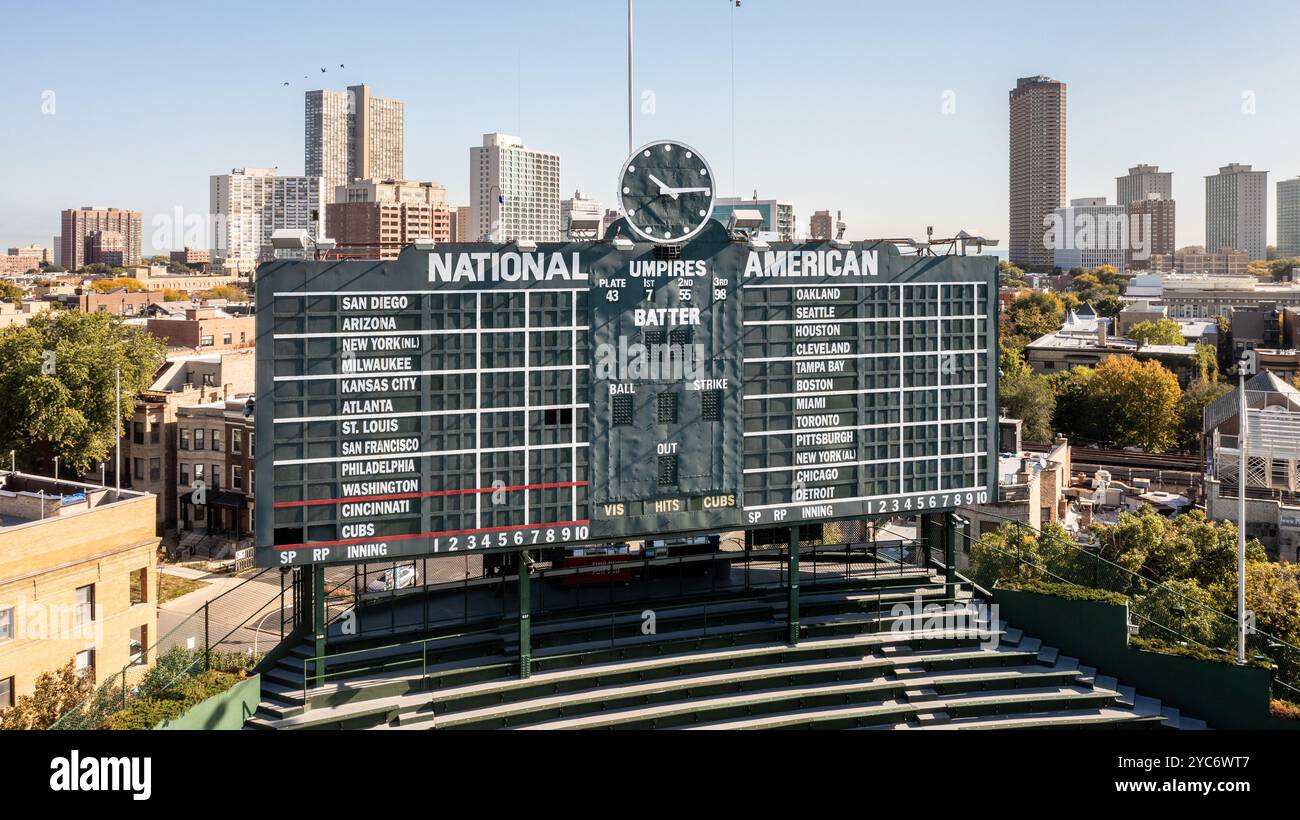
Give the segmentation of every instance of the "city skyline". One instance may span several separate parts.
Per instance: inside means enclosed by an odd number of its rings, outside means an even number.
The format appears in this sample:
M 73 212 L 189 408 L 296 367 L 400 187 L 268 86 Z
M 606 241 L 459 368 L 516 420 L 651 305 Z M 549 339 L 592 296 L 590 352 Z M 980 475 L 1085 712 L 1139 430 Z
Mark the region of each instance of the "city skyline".
M 1080 21 L 1052 11 L 1057 38 L 1029 37 L 1044 26 L 1008 13 L 1003 29 L 985 34 L 974 12 L 946 3 L 947 30 L 979 33 L 939 37 L 943 49 L 913 36 L 917 19 L 907 12 L 874 18 L 870 51 L 817 49 L 785 35 L 810 9 L 757 1 L 737 10 L 670 2 L 637 7 L 637 143 L 672 135 L 697 146 L 720 172 L 719 194 L 791 200 L 802 231 L 815 210 L 842 211 L 851 238 L 966 230 L 1008 241 L 1006 93 L 1018 77 L 1044 73 L 1070 85 L 1066 199 L 1109 195 L 1128 168 L 1148 162 L 1173 173 L 1180 245 L 1200 244 L 1205 234 L 1203 178 L 1230 163 L 1250 164 L 1283 181 L 1300 173 L 1286 139 L 1300 124 L 1299 92 L 1287 85 L 1297 58 L 1269 42 L 1298 18 L 1296 9 L 1280 3 L 1250 3 L 1238 13 L 1267 17 L 1271 24 L 1249 33 L 1220 30 L 1204 4 L 1181 4 L 1176 18 L 1157 8 L 1122 8 L 1134 26 L 1159 26 L 1171 42 L 1215 39 L 1216 61 L 1199 60 L 1192 50 L 1154 50 L 1113 65 L 1082 49 L 1060 49 L 1061 40 L 1085 42 L 1106 32 L 1103 13 Z M 0 240 L 10 245 L 50 244 L 62 209 L 101 204 L 142 212 L 144 254 L 182 247 L 179 228 L 158 245 L 155 215 L 207 214 L 207 178 L 235 167 L 278 167 L 285 176 L 302 173 L 304 93 L 367 83 L 376 94 L 406 103 L 406 178 L 441 182 L 456 206 L 470 201 L 464 151 L 490 131 L 518 134 L 528 146 L 558 153 L 564 161 L 560 188 L 610 202 L 627 145 L 624 4 L 588 2 L 548 14 L 515 2 L 508 10 L 458 7 L 411 17 L 405 35 L 429 48 L 359 53 L 343 46 L 351 35 L 339 4 L 326 4 L 311 18 L 301 4 L 257 10 L 264 25 L 300 27 L 302 35 L 272 51 L 251 53 L 217 79 L 189 69 L 226 46 L 219 42 L 160 43 L 138 53 L 114 55 L 123 79 L 107 91 L 87 84 L 75 61 L 44 60 L 33 44 L 17 42 L 10 56 L 32 69 L 6 79 L 0 100 L 14 114 L 0 147 L 23 163 L 10 163 L 0 193 Z M 125 16 L 86 4 L 79 13 L 98 36 L 129 27 L 143 37 L 166 26 L 165 16 L 144 8 Z M 489 55 L 448 35 L 450 19 L 460 28 L 492 28 L 503 46 Z M 728 32 L 733 15 L 736 34 L 736 152 L 731 150 Z M 851 3 L 821 2 L 815 10 L 852 26 L 869 18 Z M 16 9 L 14 23 L 36 30 L 53 24 L 48 9 Z M 572 69 L 577 62 L 606 68 L 585 74 L 584 93 L 572 92 Z M 196 26 L 228 19 L 237 6 L 199 11 Z M 1276 244 L 1276 198 L 1268 196 L 1268 243 Z M 689 43 L 679 33 L 683 13 L 696 22 Z M 836 78 L 824 91 L 809 80 L 824 73 Z M 797 115 L 771 116 L 796 102 L 807 107 Z M 929 63 L 916 61 L 917 50 L 937 54 Z M 789 70 L 772 73 L 774 52 Z M 989 49 L 990 39 L 1015 46 Z M 398 3 L 395 14 L 419 8 Z

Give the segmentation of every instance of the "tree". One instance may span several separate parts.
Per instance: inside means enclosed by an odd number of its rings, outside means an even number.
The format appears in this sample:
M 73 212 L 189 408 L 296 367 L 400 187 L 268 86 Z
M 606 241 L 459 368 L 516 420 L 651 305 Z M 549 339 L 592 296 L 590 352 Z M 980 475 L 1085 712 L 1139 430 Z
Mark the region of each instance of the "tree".
M 243 301 L 247 299 L 247 295 L 245 291 L 237 286 L 236 285 L 219 285 L 202 291 L 197 294 L 198 299 L 223 299 L 231 301 Z
M 77 671 L 73 661 L 69 660 L 64 666 L 53 672 L 44 672 L 36 678 L 33 694 L 20 696 L 14 706 L 0 713 L 0 729 L 19 730 L 47 729 L 66 713 L 82 703 L 91 693 L 94 687 L 92 678 Z
M 22 288 L 12 282 L 0 280 L 0 301 L 8 301 L 14 304 L 21 304 L 24 292 Z
M 1185 449 L 1195 449 L 1200 440 L 1204 408 L 1231 390 L 1231 385 L 1199 378 L 1183 391 L 1179 404 L 1179 445 Z
M 1046 377 L 1033 373 L 1018 351 L 1011 350 L 1003 352 L 999 394 L 1002 407 L 1010 417 L 1022 420 L 1024 436 L 1031 441 L 1047 442 L 1052 440 L 1052 421 L 1056 406 L 1056 397 Z
M 162 292 L 164 302 L 172 302 L 183 301 L 187 299 L 187 294 L 184 292 L 176 289 L 166 288 Z
M 1163 450 L 1176 444 L 1179 422 L 1178 407 L 1181 391 L 1176 377 L 1157 361 L 1140 362 L 1128 356 L 1112 356 L 1104 359 L 1095 367 L 1087 386 L 1091 411 L 1096 413 L 1101 442 L 1121 447 L 1136 446 L 1152 452 Z
M 1006 313 L 1007 319 L 1015 334 L 1024 335 L 1032 339 L 1054 332 L 1063 326 L 1065 317 L 1065 308 L 1060 298 L 1054 294 L 1042 291 L 1027 291 L 1016 298 L 1008 307 Z
M 1099 419 L 1092 406 L 1092 395 L 1090 391 L 1090 383 L 1094 375 L 1094 369 L 1082 366 L 1076 366 L 1070 370 L 1058 372 L 1047 378 L 1056 399 L 1052 423 L 1055 430 L 1075 440 L 1095 442 L 1103 438 L 1099 426 Z
M 998 269 L 1000 284 L 1004 287 L 1013 287 L 1017 288 L 1024 287 L 1024 270 L 1014 265 L 1006 260 L 1000 260 L 998 264 Z
M 100 293 L 105 293 L 118 288 L 126 288 L 128 292 L 142 292 L 146 290 L 145 285 L 139 280 L 132 277 L 124 277 L 117 277 L 100 279 L 92 282 L 91 287 L 96 291 Z
M 1161 318 L 1154 321 L 1145 321 L 1135 324 L 1128 333 L 1128 337 L 1141 345 L 1181 345 L 1185 342 L 1180 325 L 1176 322 L 1167 318 Z
M 61 311 L 37 315 L 25 327 L 12 326 L 0 332 L 0 450 L 18 449 L 25 464 L 36 464 L 47 454 L 57 456 L 70 471 L 83 475 L 93 463 L 105 460 L 116 440 L 115 397 L 115 371 L 120 368 L 123 430 L 133 416 L 138 394 L 148 387 L 166 352 L 163 342 L 109 314 Z

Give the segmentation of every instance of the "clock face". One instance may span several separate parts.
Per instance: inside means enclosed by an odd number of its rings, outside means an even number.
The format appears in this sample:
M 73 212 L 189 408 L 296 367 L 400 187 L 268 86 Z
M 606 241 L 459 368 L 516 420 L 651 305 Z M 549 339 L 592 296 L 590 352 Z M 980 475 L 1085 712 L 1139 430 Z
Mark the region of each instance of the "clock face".
M 647 144 L 633 154 L 624 165 L 619 182 L 619 196 L 623 211 L 632 230 L 640 237 L 660 244 L 677 244 L 689 239 L 704 228 L 713 211 L 714 201 L 714 179 L 708 163 L 690 147 L 680 142 L 665 140 Z

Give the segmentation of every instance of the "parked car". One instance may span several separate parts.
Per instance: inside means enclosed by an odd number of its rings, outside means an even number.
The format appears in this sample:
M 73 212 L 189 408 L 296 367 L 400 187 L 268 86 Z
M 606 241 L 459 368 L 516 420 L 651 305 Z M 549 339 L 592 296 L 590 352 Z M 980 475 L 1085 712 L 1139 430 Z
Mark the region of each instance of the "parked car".
M 414 586 L 418 580 L 418 574 L 414 564 L 403 564 L 383 571 L 368 582 L 366 588 L 366 592 L 380 592 L 396 590 Z

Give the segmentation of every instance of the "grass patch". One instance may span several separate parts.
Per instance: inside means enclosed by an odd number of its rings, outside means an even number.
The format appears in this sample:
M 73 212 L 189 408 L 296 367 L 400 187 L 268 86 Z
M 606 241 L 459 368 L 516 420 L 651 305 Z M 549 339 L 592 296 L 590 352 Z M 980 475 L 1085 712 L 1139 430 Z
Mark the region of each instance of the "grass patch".
M 165 573 L 158 572 L 158 591 L 157 602 L 162 604 L 203 588 L 209 586 L 209 582 L 181 577 Z

